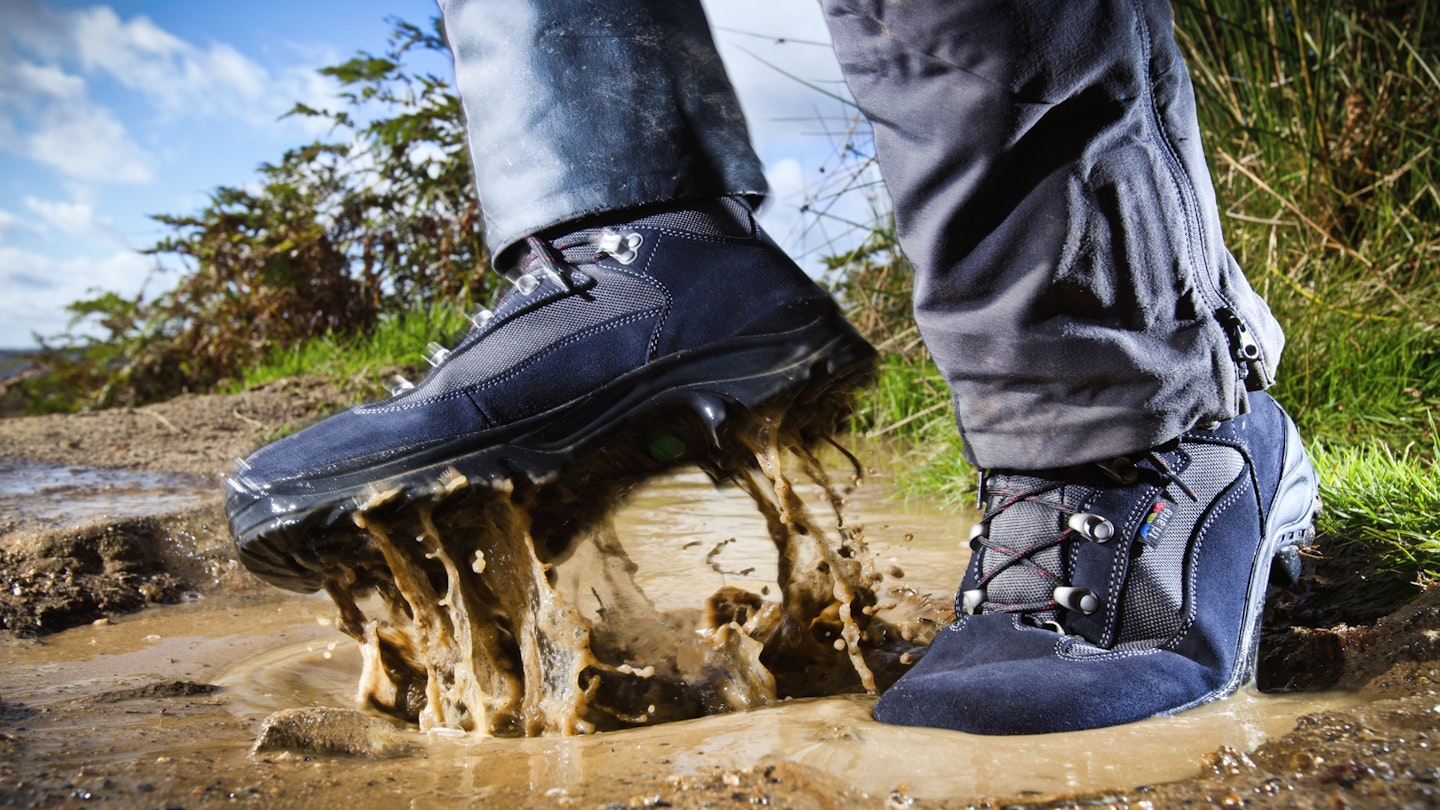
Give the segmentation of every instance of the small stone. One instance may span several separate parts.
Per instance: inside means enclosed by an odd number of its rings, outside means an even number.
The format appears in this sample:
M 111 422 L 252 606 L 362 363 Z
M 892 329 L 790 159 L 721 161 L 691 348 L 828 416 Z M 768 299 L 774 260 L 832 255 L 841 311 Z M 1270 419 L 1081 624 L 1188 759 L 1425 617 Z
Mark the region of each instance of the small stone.
M 395 728 L 386 722 L 354 710 L 322 707 L 308 707 L 283 710 L 270 715 L 265 721 L 252 751 L 256 754 L 277 751 L 285 751 L 308 755 L 343 755 L 367 758 L 385 758 L 413 753 L 414 748 Z

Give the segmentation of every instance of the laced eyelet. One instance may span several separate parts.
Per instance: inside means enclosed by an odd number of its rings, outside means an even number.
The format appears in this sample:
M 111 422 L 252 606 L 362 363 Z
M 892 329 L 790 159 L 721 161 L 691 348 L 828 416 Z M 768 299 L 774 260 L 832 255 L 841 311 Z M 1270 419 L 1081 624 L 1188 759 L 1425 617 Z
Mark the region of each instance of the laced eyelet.
M 424 355 L 427 362 L 432 366 L 438 367 L 450 354 L 450 350 L 435 342 L 430 342 L 425 349 Z
M 1115 535 L 1114 525 L 1107 519 L 1101 516 L 1090 513 L 1074 513 L 1068 519 L 1069 528 L 1097 543 L 1105 543 Z
M 416 388 L 414 384 L 403 376 L 397 374 L 392 376 L 390 380 L 386 385 L 387 390 L 392 397 Z
M 969 615 L 977 615 L 986 598 L 986 591 L 983 589 L 975 589 L 961 592 L 962 610 Z
M 595 239 L 595 243 L 601 252 L 626 265 L 633 263 L 638 256 L 638 249 L 643 242 L 643 236 L 635 231 L 623 234 L 607 228 L 601 231 Z
M 493 312 L 485 308 L 481 308 L 467 317 L 476 328 L 483 328 L 493 317 Z
M 512 279 L 512 283 L 519 292 L 523 295 L 529 295 L 536 291 L 540 285 L 539 279 L 532 273 L 524 273 Z
M 1054 589 L 1052 596 L 1057 603 L 1066 609 L 1083 613 L 1087 615 L 1092 614 L 1100 608 L 1100 599 L 1089 589 L 1076 587 L 1060 586 Z

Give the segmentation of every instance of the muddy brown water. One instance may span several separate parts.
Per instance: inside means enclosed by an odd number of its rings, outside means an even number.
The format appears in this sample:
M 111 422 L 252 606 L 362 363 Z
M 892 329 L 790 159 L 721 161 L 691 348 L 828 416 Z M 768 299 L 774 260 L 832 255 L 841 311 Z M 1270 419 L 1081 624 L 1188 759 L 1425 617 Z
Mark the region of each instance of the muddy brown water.
M 0 647 L 0 756 L 0 803 L 68 805 L 107 799 L 124 806 L 179 806 L 248 800 L 302 806 L 341 790 L 354 808 L 482 803 L 599 806 L 663 806 L 677 803 L 676 790 L 738 807 L 766 795 L 778 806 L 864 806 L 972 796 L 1039 796 L 1160 784 L 1193 776 L 1218 750 L 1248 751 L 1291 730 L 1300 715 L 1358 707 L 1370 696 L 1354 692 L 1263 695 L 1249 691 L 1192 712 L 1112 729 L 1035 737 L 985 738 L 934 730 L 886 727 L 869 720 L 872 696 L 852 695 L 786 701 L 761 709 L 586 736 L 510 739 L 421 731 L 394 723 L 404 754 L 380 761 L 311 753 L 250 754 L 250 746 L 266 716 L 290 708 L 355 706 L 361 655 L 355 642 L 334 629 L 335 606 L 322 596 L 304 597 L 258 588 L 215 595 Z M 750 499 L 732 487 L 718 489 L 702 474 L 670 475 L 643 488 L 618 515 L 617 528 L 638 568 L 637 581 L 661 609 L 693 608 L 722 585 L 761 590 L 775 579 L 775 550 Z M 893 568 L 903 586 L 948 600 L 964 568 L 968 515 L 895 499 L 881 477 L 872 477 L 851 494 L 846 513 L 861 524 L 882 571 Z
M 0 514 L 9 522 L 26 522 L 45 527 L 63 527 L 105 518 L 112 519 L 159 515 L 200 505 L 213 497 L 211 479 L 201 475 L 106 469 L 89 466 L 0 457 Z

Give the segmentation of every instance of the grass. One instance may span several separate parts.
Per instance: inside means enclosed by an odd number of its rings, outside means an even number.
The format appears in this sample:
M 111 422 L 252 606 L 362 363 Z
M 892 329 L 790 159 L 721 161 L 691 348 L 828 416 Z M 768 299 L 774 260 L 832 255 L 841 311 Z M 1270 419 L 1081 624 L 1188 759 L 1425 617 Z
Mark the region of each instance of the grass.
M 950 409 L 950 399 L 943 378 L 928 357 L 916 360 L 895 352 L 882 353 L 880 372 L 873 386 L 861 395 L 852 430 L 866 439 L 886 443 L 889 472 L 904 494 L 956 505 L 974 495 L 977 471 L 963 458 L 960 439 Z
M 452 304 L 387 314 L 381 317 L 374 328 L 365 334 L 354 336 L 339 336 L 331 334 L 305 341 L 291 349 L 272 351 L 262 364 L 245 372 L 241 379 L 232 383 L 227 390 L 232 392 L 254 387 L 283 378 L 305 374 L 319 375 L 341 382 L 351 383 L 360 398 L 371 398 L 385 389 L 385 377 L 400 368 L 415 369 L 424 367 L 423 349 L 431 341 L 453 346 L 453 338 L 470 326 L 460 309 Z
M 1313 0 L 1303 3 L 1189 0 L 1177 4 L 1177 35 L 1189 58 L 1206 146 L 1223 211 L 1227 245 L 1285 328 L 1289 341 L 1274 395 L 1291 410 L 1308 438 L 1332 446 L 1379 440 L 1393 446 L 1428 445 L 1428 415 L 1440 402 L 1440 224 L 1440 16 L 1430 4 L 1363 0 Z
M 1314 444 L 1310 451 L 1320 477 L 1323 508 L 1316 522 L 1322 550 L 1328 547 L 1351 550 L 1358 547 L 1363 556 L 1376 562 L 1378 570 L 1400 574 L 1409 580 L 1433 584 L 1440 578 L 1440 473 L 1436 459 L 1440 457 L 1440 432 L 1432 418 L 1428 446 L 1409 446 L 1397 451 L 1380 441 L 1332 448 Z
M 1291 341 L 1281 362 L 1280 379 L 1272 392 L 1292 413 L 1305 436 L 1313 441 L 1331 446 L 1361 443 L 1374 439 L 1395 447 L 1429 447 L 1433 426 L 1428 417 L 1440 406 L 1440 330 L 1433 324 L 1419 324 L 1408 321 L 1375 321 L 1356 323 L 1348 314 L 1319 309 L 1291 311 L 1285 325 Z

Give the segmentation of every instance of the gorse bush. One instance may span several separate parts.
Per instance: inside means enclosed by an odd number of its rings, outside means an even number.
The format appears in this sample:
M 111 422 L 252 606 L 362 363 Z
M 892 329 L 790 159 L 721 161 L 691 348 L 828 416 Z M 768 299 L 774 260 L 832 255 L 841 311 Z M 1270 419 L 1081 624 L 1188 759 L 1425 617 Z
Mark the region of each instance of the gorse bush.
M 444 80 L 407 69 L 406 56 L 425 51 L 448 52 L 440 36 L 397 21 L 385 56 L 365 54 L 321 72 L 338 80 L 344 89 L 338 110 L 319 110 L 298 104 L 290 113 L 330 121 L 332 139 L 290 150 L 277 163 L 264 165 L 250 187 L 219 187 L 199 213 L 156 216 L 171 232 L 146 252 L 180 260 L 175 285 L 159 295 L 127 298 L 108 292 L 69 306 L 76 320 L 101 329 L 98 338 L 71 333 L 46 341 L 40 360 L 52 373 L 29 380 L 32 409 L 54 410 L 148 402 L 189 390 L 204 390 L 238 377 L 273 352 L 285 352 L 309 339 L 364 334 L 383 313 L 405 310 L 428 312 L 437 301 L 462 301 L 485 296 L 488 274 L 458 98 Z

